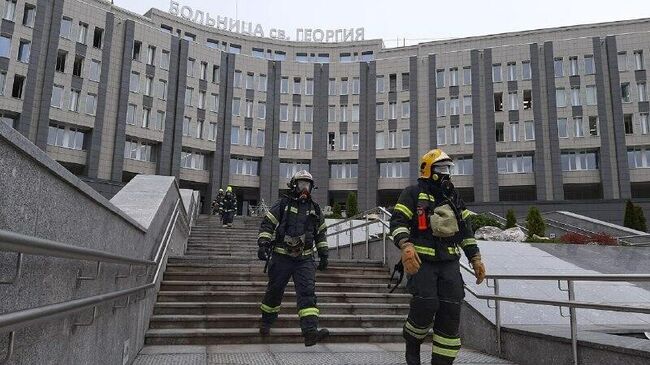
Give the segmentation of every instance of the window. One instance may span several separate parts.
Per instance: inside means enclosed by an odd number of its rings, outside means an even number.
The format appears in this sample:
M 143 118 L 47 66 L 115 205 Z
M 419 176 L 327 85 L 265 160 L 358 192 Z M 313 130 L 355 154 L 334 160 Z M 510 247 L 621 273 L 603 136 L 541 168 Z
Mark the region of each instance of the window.
M 58 72 L 65 72 L 65 67 L 67 55 L 66 51 L 59 50 L 57 54 L 56 64 L 55 69 Z
M 186 72 L 186 76 L 189 77 L 194 77 L 194 70 L 195 60 L 190 58 L 187 61 Z M 235 85 L 237 85 L 236 83 Z
M 594 116 L 590 116 L 589 119 L 589 132 L 591 136 L 598 136 L 599 134 L 599 122 L 598 117 Z
M 153 77 L 147 76 L 145 78 L 145 84 L 144 95 L 151 96 L 152 96 L 153 88 Z
M 464 67 L 463 70 L 463 85 L 471 85 L 472 81 L 471 71 L 471 67 Z
M 354 162 L 339 162 L 335 163 L 330 163 L 330 179 L 353 179 L 358 177 L 358 164 Z
M 279 148 L 282 149 L 287 149 L 288 143 L 288 133 L 286 132 L 280 132 L 279 137 Z
M 515 81 L 517 80 L 516 63 L 512 62 L 507 64 L 507 69 L 508 81 Z
M 352 92 L 354 95 L 358 95 L 360 92 L 360 78 L 358 77 L 354 77 L 352 80 Z
M 526 141 L 530 141 L 535 139 L 535 129 L 534 122 L 532 121 L 525 121 L 524 124 L 524 138 Z
M 565 118 L 559 118 L 557 121 L 558 133 L 558 137 L 561 138 L 568 138 L 568 132 L 567 119 Z
M 198 170 L 205 170 L 205 165 L 206 159 L 204 154 L 196 152 L 182 151 L 181 154 L 181 167 L 184 168 Z
M 635 70 L 641 70 L 645 69 L 644 65 L 643 52 L 642 50 L 636 50 L 638 51 L 634 51 L 634 56 Z
M 337 95 L 337 92 L 336 79 L 332 78 L 328 80 L 328 95 L 332 96 Z
M 287 121 L 289 120 L 288 111 L 288 104 L 280 104 L 280 120 L 283 121 Z
M 504 123 L 502 122 L 498 122 L 495 124 L 496 134 L 496 142 L 504 142 L 505 140 Z
M 76 128 L 67 127 L 59 126 L 51 124 L 49 127 L 48 132 L 47 144 L 49 145 L 78 150 L 82 150 L 84 141 L 85 133 Z
M 329 132 L 328 135 L 328 144 L 330 149 L 333 150 L 335 149 L 335 140 L 336 140 L 335 136 L 335 132 Z
M 520 139 L 518 137 L 519 135 L 519 123 L 517 122 L 511 122 L 509 128 L 509 138 L 511 142 L 516 142 Z
M 618 69 L 620 72 L 627 71 L 627 53 L 625 52 L 619 52 L 618 55 Z
M 27 4 L 25 4 L 25 6 L 23 16 L 23 25 L 29 27 L 33 27 L 35 19 L 36 9 L 33 5 Z
M 167 70 L 169 69 L 170 59 L 170 52 L 165 50 L 162 50 L 160 62 L 160 67 L 165 70 Z
M 388 132 L 388 148 L 391 149 L 396 149 L 397 147 L 397 132 L 394 130 L 392 130 Z
M 264 102 L 259 102 L 258 100 L 257 107 L 257 118 L 260 119 L 265 119 L 266 117 L 266 103 Z
M 452 115 L 459 115 L 459 102 L 458 97 L 451 97 L 449 101 L 449 114 Z
M 389 118 L 387 119 L 396 119 L 396 103 L 394 102 L 389 102 Z
M 167 81 L 165 80 L 159 80 L 158 85 L 158 90 L 157 94 L 158 98 L 162 100 L 166 100 L 167 98 Z
M 94 28 L 93 41 L 93 47 L 96 48 L 101 49 L 103 44 L 103 29 L 101 28 L 96 27 Z
M 253 100 L 248 99 L 245 101 L 246 109 L 245 113 L 246 112 L 245 116 L 248 118 L 253 118 Z
M 96 60 L 91 60 L 89 71 L 89 80 L 99 82 L 100 80 L 101 66 L 101 62 Z
M 595 85 L 587 85 L 586 88 L 586 104 L 589 105 L 597 105 L 597 90 Z
M 509 92 L 508 97 L 509 95 L 509 110 L 513 111 L 519 109 L 518 94 L 516 91 L 514 92 Z
M 509 155 L 501 156 L 497 157 L 498 174 L 506 174 L 529 173 L 533 173 L 533 160 L 532 156 L 523 155 L 521 154 L 507 154 Z
M 349 91 L 349 83 L 348 78 L 342 78 L 341 80 L 340 91 L 340 95 L 348 95 Z
M 83 69 L 84 57 L 76 54 L 75 59 L 73 65 L 73 75 L 79 77 L 81 77 Z
M 501 82 L 502 80 L 502 75 L 501 64 L 494 64 L 492 67 L 492 76 L 493 82 Z
M 280 178 L 284 178 L 289 179 L 297 172 L 301 170 L 305 170 L 309 171 L 310 167 L 309 162 L 289 161 L 287 162 L 280 162 L 280 175 L 279 173 Z
M 633 118 L 632 114 L 624 114 L 624 122 L 625 134 L 632 134 L 634 133 L 633 122 Z
M 532 78 L 532 74 L 531 65 L 530 61 L 523 61 L 522 64 L 522 80 L 529 80 Z
M 160 131 L 164 130 L 165 121 L 166 113 L 163 111 L 157 111 L 156 118 L 154 125 L 151 127 L 155 130 L 160 130 Z
M 443 127 L 437 127 L 437 144 L 440 145 L 446 145 L 446 127 L 442 126 Z
M 407 119 L 405 118 L 410 118 L 410 101 L 403 101 L 401 104 L 401 117 Z
M 237 88 L 241 88 L 242 86 L 242 72 L 238 70 L 235 70 L 234 73 L 233 86 Z
M 306 105 L 305 108 L 305 121 L 308 122 L 313 122 L 313 106 L 309 105 Z
M 294 77 L 293 80 L 293 85 L 292 90 L 293 88 L 293 94 L 301 94 L 302 92 L 301 88 L 302 90 L 301 78 L 297 77 Z
M 336 120 L 336 109 L 334 105 L 329 105 L 328 108 L 328 122 L 335 122 Z
M 186 116 L 183 118 L 182 135 L 185 136 L 191 136 L 191 118 Z M 233 129 L 235 128 L 234 126 Z
M 281 79 L 280 88 L 280 92 L 283 94 L 288 94 L 288 92 L 289 88 L 288 77 L 282 77 Z
M 252 48 L 252 50 L 251 55 L 254 57 L 263 59 L 266 57 L 264 49 L 256 48 Z
M 12 97 L 21 99 L 23 94 L 23 89 L 25 78 L 24 76 L 19 75 L 15 75 L 12 90 Z
M 376 93 L 384 93 L 385 85 L 384 80 L 384 76 L 377 76 L 376 79 Z
M 62 107 L 64 90 L 63 86 L 55 85 L 54 84 L 53 88 L 51 100 L 51 106 L 56 108 L 60 108 Z
M 18 56 L 17 60 L 20 62 L 25 63 L 29 63 L 30 56 L 31 50 L 31 42 L 25 40 L 21 40 L 19 45 Z
M 442 117 L 446 116 L 446 100 L 443 98 L 438 98 L 436 102 L 436 113 L 437 117 Z
M 306 79 L 305 88 L 305 95 L 313 95 L 314 91 L 314 81 L 312 78 L 308 78 Z
M 359 122 L 360 114 L 359 105 L 357 104 L 353 104 L 352 109 L 352 119 L 350 119 L 354 122 Z
M 376 120 L 384 120 L 384 104 L 382 103 L 377 103 L 376 106 Z
M 70 94 L 69 109 L 69 110 L 74 112 L 78 112 L 79 103 L 80 95 L 80 91 L 78 90 L 71 90 Z
M 375 139 L 376 148 L 377 150 L 384 149 L 385 147 L 385 135 L 383 131 L 380 131 L 376 132 L 376 141 Z
M 85 109 L 86 114 L 93 115 L 95 115 L 96 111 L 96 95 L 92 94 L 87 94 L 86 100 Z
M 64 38 L 71 39 L 72 21 L 72 19 L 64 17 L 63 17 L 61 22 L 60 31 L 60 36 Z
M 127 110 L 126 123 L 130 125 L 135 125 L 136 114 L 137 110 L 137 106 L 134 104 L 129 104 L 127 108 Z
M 562 171 L 594 170 L 598 169 L 598 165 L 597 156 L 596 152 L 584 151 L 563 151 L 561 155 Z
M 258 78 L 258 88 L 257 86 L 258 91 L 266 92 L 267 90 L 267 77 L 266 75 L 260 74 Z
M 16 0 L 5 0 L 5 9 L 4 16 L 3 18 L 10 21 L 14 21 L 15 17 L 16 4 Z
M 359 146 L 359 133 L 357 132 L 353 132 L 352 135 L 352 150 L 358 150 Z
M 265 130 L 261 129 L 257 129 L 256 134 L 256 147 L 259 148 L 264 148 L 265 142 Z
M 470 157 L 454 157 L 454 166 L 451 167 L 451 175 L 466 175 L 470 176 L 473 175 L 473 159 Z
M 501 92 L 497 92 L 499 93 L 494 93 L 494 111 L 497 112 L 503 111 L 503 93 Z
M 574 134 L 576 138 L 584 137 L 584 130 L 583 119 L 580 117 L 575 117 L 573 118 L 574 126 Z
M 210 95 L 210 99 L 209 103 L 210 105 L 211 111 L 217 113 L 219 109 L 219 95 L 214 93 Z
M 0 96 L 1 96 L 5 95 L 6 77 L 6 72 L 0 72 Z
M 554 74 L 556 78 L 559 78 L 564 76 L 563 61 L 563 59 L 561 58 L 556 58 L 554 61 Z
M 233 98 L 232 101 L 232 115 L 235 116 L 239 116 L 240 114 L 240 98 Z
M 313 144 L 312 140 L 313 140 L 311 132 L 306 132 L 304 135 L 304 149 L 310 151 L 308 150 L 312 150 L 313 146 Z
M 630 103 L 631 101 L 630 83 L 624 83 L 622 84 L 621 85 L 621 92 L 622 102 L 625 103 Z
M 575 76 L 579 74 L 578 59 L 578 57 L 574 56 L 569 58 L 570 64 L 570 74 L 571 76 Z
M 409 148 L 410 146 L 410 130 L 406 129 L 401 131 L 401 147 L 404 148 Z
M 339 136 L 339 150 L 343 151 L 347 150 L 347 133 L 345 132 L 341 132 Z
M 282 51 L 275 51 L 274 54 L 273 59 L 276 61 L 285 61 L 286 59 L 286 53 Z
M 578 106 L 582 105 L 581 100 L 581 98 L 580 87 L 572 87 L 571 90 L 571 105 L 574 106 Z
M 150 122 L 150 118 L 151 110 L 148 108 L 143 108 L 142 121 L 141 127 L 144 128 L 149 128 Z
M 348 120 L 348 110 L 347 105 L 341 105 L 340 112 L 340 121 L 343 122 L 347 122 Z
M 640 117 L 640 122 L 642 130 L 642 134 L 645 135 L 647 135 L 650 131 L 650 126 L 649 122 L 648 113 L 642 113 L 638 116 Z
M 387 161 L 379 163 L 379 178 L 409 178 L 409 165 L 408 161 Z
M 523 97 L 523 106 L 524 110 L 527 110 L 532 108 L 532 90 L 524 90 Z
M 648 101 L 646 83 L 644 82 L 638 82 L 637 85 L 638 94 L 639 102 L 643 102 Z
M 465 124 L 464 127 L 464 143 L 467 144 L 473 144 L 473 125 L 471 124 Z
M 595 66 L 594 59 L 593 55 L 585 55 L 584 58 L 584 63 L 585 73 L 586 75 L 595 74 Z
M 632 148 L 627 150 L 628 156 L 629 169 L 642 168 L 650 168 L 650 149 L 647 147 L 640 148 L 638 147 L 636 148 Z
M 558 108 L 567 106 L 566 101 L 566 96 L 565 89 L 563 88 L 556 88 L 556 105 Z
M 441 88 L 445 87 L 445 71 L 444 69 L 440 69 L 436 71 L 436 86 L 437 88 Z
M 201 62 L 200 65 L 200 71 L 199 78 L 202 80 L 207 80 L 207 66 L 208 66 L 207 62 Z
M 192 106 L 193 92 L 194 89 L 189 87 L 186 88 L 186 89 L 184 101 L 184 105 L 188 106 Z
M 126 140 L 125 143 L 124 154 L 124 158 L 148 162 L 154 162 L 154 155 L 152 152 L 153 146 L 145 142 L 140 141 L 136 141 Z
M 244 128 L 244 145 L 247 146 L 251 146 L 252 144 L 252 129 L 248 128 Z
M 449 86 L 457 86 L 458 84 L 458 69 L 456 68 L 451 68 L 449 71 Z
M 88 29 L 88 25 L 84 23 L 80 22 L 77 37 L 77 42 L 84 45 L 87 43 L 86 38 L 87 40 Z
M 198 106 L 196 106 L 200 109 L 206 109 L 206 92 L 204 91 L 199 91 L 199 95 Z
M 156 47 L 149 45 L 147 51 L 147 64 L 150 65 L 155 65 L 155 61 Z
M 11 38 L 3 35 L 0 35 L 0 57 L 10 58 L 11 46 Z
M 254 90 L 254 80 L 255 78 L 253 73 L 247 73 L 245 83 L 245 88 L 248 90 Z
M 460 127 L 459 125 L 455 125 L 450 127 L 450 144 L 452 145 L 456 145 L 460 143 L 459 138 L 459 131 Z
M 134 42 L 132 50 L 132 60 L 136 61 L 140 61 L 141 48 L 142 44 L 140 41 L 134 41 Z
M 240 128 L 239 126 L 233 126 L 231 129 L 231 144 L 233 145 L 237 145 L 239 144 L 239 140 Z

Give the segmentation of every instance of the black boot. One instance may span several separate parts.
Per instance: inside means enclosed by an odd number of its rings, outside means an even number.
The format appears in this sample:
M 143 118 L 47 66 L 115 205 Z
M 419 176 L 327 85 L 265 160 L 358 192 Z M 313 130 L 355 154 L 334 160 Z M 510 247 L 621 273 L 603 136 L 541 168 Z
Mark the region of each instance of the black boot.
M 270 326 L 264 323 L 261 323 L 259 329 L 259 333 L 262 337 L 266 337 L 270 335 Z
M 421 365 L 420 348 L 420 344 L 409 342 L 407 340 L 406 345 L 406 361 L 407 365 Z
M 315 330 L 309 331 L 304 334 L 304 338 L 305 346 L 308 347 L 312 346 L 329 336 L 329 331 L 326 329 L 320 329 L 319 331 Z

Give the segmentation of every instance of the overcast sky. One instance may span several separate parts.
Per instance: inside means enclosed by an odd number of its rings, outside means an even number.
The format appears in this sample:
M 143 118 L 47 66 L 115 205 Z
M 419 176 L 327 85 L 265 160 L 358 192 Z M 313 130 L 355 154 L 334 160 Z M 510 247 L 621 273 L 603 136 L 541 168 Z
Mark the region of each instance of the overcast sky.
M 418 41 L 487 34 L 598 22 L 650 17 L 650 9 L 647 0 L 625 0 L 616 2 L 597 0 L 541 0 L 536 1 L 522 0 L 468 0 L 462 1 L 414 0 L 220 0 L 177 0 L 181 4 L 216 15 L 232 17 L 261 24 L 266 33 L 272 27 L 285 30 L 294 39 L 296 28 L 311 28 L 332 29 L 356 27 L 365 27 L 365 39 L 383 38 L 387 47 L 396 46 L 396 38 L 406 38 L 409 45 Z M 113 0 L 116 5 L 141 14 L 154 7 L 165 11 L 169 11 L 169 0 Z

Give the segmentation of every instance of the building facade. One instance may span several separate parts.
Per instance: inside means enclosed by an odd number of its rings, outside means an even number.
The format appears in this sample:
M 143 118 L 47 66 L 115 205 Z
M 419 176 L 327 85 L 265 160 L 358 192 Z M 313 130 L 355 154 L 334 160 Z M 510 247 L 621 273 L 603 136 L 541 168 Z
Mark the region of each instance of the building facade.
M 317 182 L 316 199 L 324 205 L 343 202 L 350 191 L 358 192 L 360 210 L 393 203 L 399 191 L 417 177 L 419 156 L 435 146 L 443 147 L 456 161 L 454 181 L 466 201 L 480 203 L 507 201 L 556 201 L 640 198 L 650 198 L 650 126 L 645 64 L 650 48 L 650 19 L 634 20 L 436 41 L 406 47 L 385 48 L 380 40 L 339 43 L 289 42 L 243 35 L 206 27 L 156 9 L 140 16 L 99 0 L 2 0 L 0 34 L 0 117 L 59 162 L 108 197 L 138 173 L 177 176 L 182 187 L 200 190 L 204 201 L 210 201 L 220 187 L 234 185 L 244 206 L 275 200 L 293 172 L 305 168 L 312 172 Z

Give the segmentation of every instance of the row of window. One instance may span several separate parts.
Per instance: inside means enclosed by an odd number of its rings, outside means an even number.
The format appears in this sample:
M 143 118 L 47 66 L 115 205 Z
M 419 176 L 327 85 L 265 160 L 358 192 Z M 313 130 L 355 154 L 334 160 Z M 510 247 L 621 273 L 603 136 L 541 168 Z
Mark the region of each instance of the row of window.
M 630 169 L 641 168 L 650 168 L 650 147 L 637 147 L 635 148 L 631 148 L 627 150 L 628 158 L 628 164 Z
M 155 162 L 155 154 L 153 153 L 154 147 L 154 143 L 138 140 L 126 140 L 124 150 L 124 157 L 128 159 L 149 162 Z
M 65 101 L 65 90 L 64 86 L 54 84 L 53 89 L 52 88 L 51 106 L 55 108 L 62 109 L 65 107 L 70 111 L 75 112 L 79 112 L 80 108 L 81 90 L 70 89 L 69 96 L 66 104 Z M 84 107 L 84 112 L 89 115 L 96 115 L 97 99 L 97 95 L 91 93 L 87 93 L 85 98 Z
M 48 136 L 47 143 L 48 145 L 60 147 L 77 150 L 83 150 L 84 144 L 85 132 L 77 128 L 53 124 L 50 124 L 48 132 Z
M 158 57 L 157 47 L 153 45 L 148 45 L 147 49 L 146 58 L 146 64 L 154 66 L 159 63 L 160 68 L 165 70 L 169 70 L 170 60 L 170 51 L 162 49 Z M 142 42 L 135 40 L 132 50 L 132 60 L 137 62 L 141 62 L 142 52 Z M 188 76 L 192 76 L 188 72 Z M 188 66 L 190 64 L 188 61 Z
M 253 129 L 244 127 L 243 130 L 243 135 L 241 132 L 241 126 L 231 126 L 231 144 L 234 145 L 252 146 L 258 148 L 264 148 L 265 142 L 265 129 L 257 129 L 254 137 L 253 134 Z M 280 137 L 282 141 L 282 133 L 285 133 L 285 149 L 286 147 L 286 132 L 281 132 Z M 309 141 L 311 141 L 311 134 L 309 134 Z M 307 141 L 307 136 L 305 136 L 305 145 Z M 255 140 L 252 138 L 255 137 Z
M 216 123 L 211 122 L 206 125 L 204 120 L 192 120 L 192 118 L 186 116 L 183 120 L 183 127 L 182 132 L 183 136 L 191 137 L 198 139 L 206 139 L 210 141 L 216 141 L 218 128 Z
M 31 52 L 31 42 L 28 40 L 21 39 L 19 45 L 18 52 L 16 58 L 17 61 L 23 63 L 29 63 Z M 0 35 L 0 57 L 11 58 L 11 37 L 4 35 Z
M 132 71 L 130 76 L 129 91 L 133 93 L 141 93 L 148 96 L 153 96 L 154 88 L 154 80 L 153 76 L 145 76 L 145 80 L 143 88 L 141 86 L 141 77 L 139 72 Z M 167 100 L 168 90 L 168 84 L 167 80 L 159 79 L 156 85 L 156 95 L 159 99 L 163 100 Z M 188 104 L 188 94 L 186 91 L 186 98 L 185 96 L 186 105 L 191 105 L 192 91 L 194 89 L 188 88 L 189 92 L 189 97 L 190 103 Z M 203 103 L 204 103 L 205 97 L 204 93 Z
M 92 59 L 89 65 L 87 73 L 88 75 L 88 79 L 92 81 L 99 82 L 100 78 L 101 70 L 101 61 Z M 58 50 L 55 68 L 56 72 L 65 73 L 66 71 L 66 66 L 70 64 L 67 62 L 68 56 L 68 52 L 64 50 Z M 84 66 L 85 60 L 84 56 L 78 54 L 74 56 L 74 60 L 72 66 L 72 72 L 73 76 L 82 77 Z
M 88 36 L 89 24 L 80 21 L 73 29 L 73 19 L 63 15 L 60 28 L 60 37 L 66 39 L 82 44 L 86 45 Z M 92 44 L 94 48 L 101 49 L 103 45 L 103 41 L 104 29 L 96 26 L 94 27 Z
M 182 168 L 198 170 L 207 170 L 206 163 L 207 158 L 206 154 L 199 152 L 195 151 L 183 150 L 181 153 L 181 166 Z
M 36 6 L 31 4 L 25 3 L 23 11 L 22 25 L 29 27 L 33 27 L 35 19 L 36 11 Z M 5 0 L 3 19 L 8 21 L 15 22 L 17 13 L 17 0 Z
M 153 116 L 150 108 L 143 108 L 141 117 L 142 118 L 138 119 L 138 109 L 137 105 L 133 104 L 128 104 L 127 110 L 126 123 L 130 125 L 137 125 L 138 120 L 141 122 L 139 126 L 143 128 L 162 131 L 164 130 L 166 116 L 166 112 L 160 110 L 156 111 L 155 117 Z

